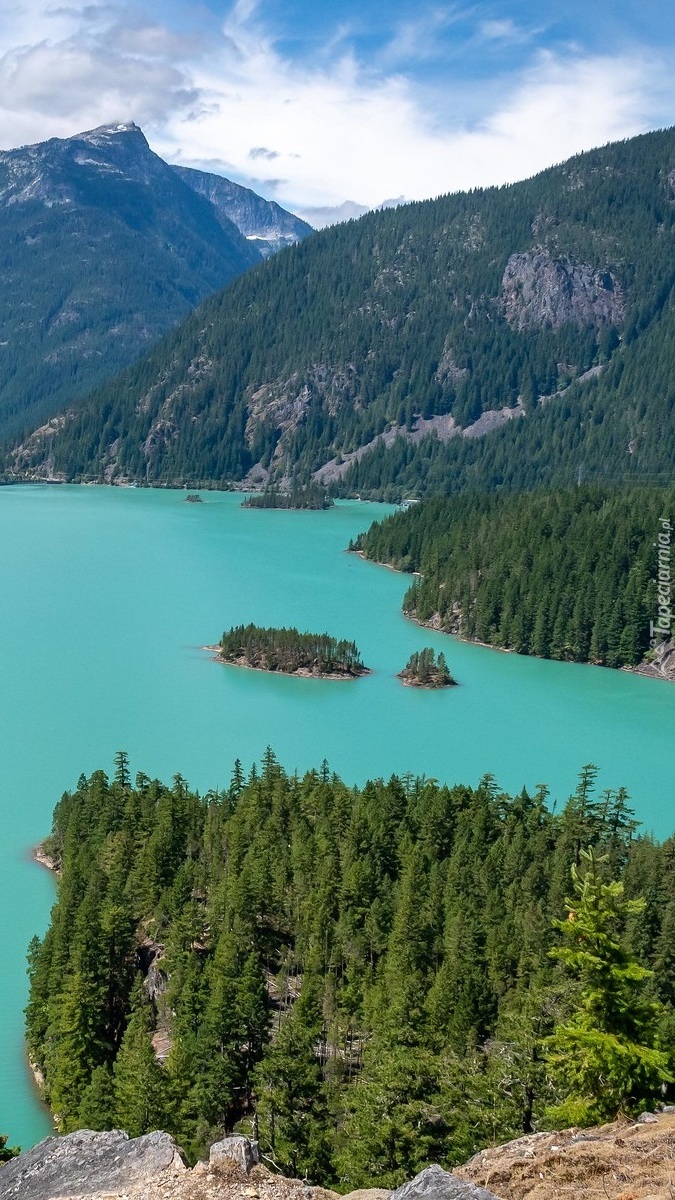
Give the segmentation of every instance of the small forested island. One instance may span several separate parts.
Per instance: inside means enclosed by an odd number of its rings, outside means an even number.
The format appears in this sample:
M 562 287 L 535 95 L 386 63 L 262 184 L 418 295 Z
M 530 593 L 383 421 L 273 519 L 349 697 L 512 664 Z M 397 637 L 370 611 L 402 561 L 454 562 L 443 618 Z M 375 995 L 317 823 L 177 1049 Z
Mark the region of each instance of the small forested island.
M 224 633 L 216 649 L 219 660 L 231 664 L 271 672 L 320 678 L 351 679 L 368 673 L 355 642 L 335 639 L 328 634 L 300 633 L 297 628 L 265 628 L 250 624 L 233 627 Z
M 419 651 L 414 652 L 410 657 L 404 669 L 399 673 L 398 678 L 407 686 L 432 689 L 455 686 L 456 682 L 449 669 L 443 652 L 436 654 L 432 647 L 426 647 Z
M 203 503 L 201 496 L 197 493 L 189 493 L 185 498 L 185 502 L 193 504 L 199 504 Z
M 236 761 L 229 787 L 200 795 L 178 774 L 168 786 L 139 772 L 132 783 L 127 755 L 118 753 L 113 779 L 98 769 L 59 800 L 45 851 L 59 872 L 56 900 L 45 936 L 31 943 L 27 1047 L 60 1130 L 123 1128 L 133 1137 L 160 1128 L 172 1134 L 192 1162 L 228 1130 L 256 1131 L 262 1152 L 284 1173 L 342 1188 L 395 1187 L 431 1160 L 450 1167 L 489 1145 L 544 1127 L 591 1125 L 638 1114 L 672 1095 L 675 1060 L 675 897 L 672 844 L 639 834 L 624 791 L 596 793 L 594 768 L 584 768 L 576 792 L 564 807 L 548 804 L 546 788 L 510 797 L 487 775 L 476 788 L 407 775 L 352 786 L 327 767 L 289 776 L 269 749 L 247 775 Z
M 253 494 L 245 499 L 241 505 L 245 508 L 268 509 L 305 510 L 324 510 L 334 506 L 334 501 L 320 484 L 312 481 L 305 485 L 292 485 L 289 490 L 283 490 L 274 485 L 267 486 L 262 492 Z

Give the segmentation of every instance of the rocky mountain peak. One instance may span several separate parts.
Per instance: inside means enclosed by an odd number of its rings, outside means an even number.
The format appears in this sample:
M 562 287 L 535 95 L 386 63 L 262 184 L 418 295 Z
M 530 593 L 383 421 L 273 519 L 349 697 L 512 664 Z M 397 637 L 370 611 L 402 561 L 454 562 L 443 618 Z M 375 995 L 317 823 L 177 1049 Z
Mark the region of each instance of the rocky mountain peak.
M 173 166 L 174 170 L 185 184 L 212 204 L 219 216 L 233 222 L 244 236 L 255 245 L 262 257 L 267 258 L 273 253 L 308 236 L 313 228 L 305 221 L 284 209 L 277 203 L 263 198 L 253 191 L 222 176 L 180 166 Z

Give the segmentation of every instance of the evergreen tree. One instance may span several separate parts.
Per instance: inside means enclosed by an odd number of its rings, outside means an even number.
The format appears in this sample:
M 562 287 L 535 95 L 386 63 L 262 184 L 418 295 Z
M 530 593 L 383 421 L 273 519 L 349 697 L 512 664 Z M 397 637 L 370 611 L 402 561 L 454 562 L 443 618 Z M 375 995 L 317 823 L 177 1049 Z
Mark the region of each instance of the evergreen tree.
M 315 1179 L 326 1178 L 330 1172 L 329 1144 L 326 1134 L 326 1098 L 315 1048 L 318 1032 L 316 1015 L 310 1002 L 286 1017 L 256 1071 L 254 1085 L 257 1102 L 258 1127 L 262 1150 L 274 1164 L 291 1177 L 306 1176 Z
M 168 1091 L 166 1077 L 156 1058 L 151 1039 L 148 1007 L 140 979 L 135 983 L 131 998 L 131 1014 L 114 1066 L 114 1087 L 115 1123 L 134 1137 L 162 1128 L 166 1125 Z
M 7 1141 L 8 1139 L 6 1135 L 0 1135 L 0 1164 L 8 1161 L 20 1153 L 20 1149 L 17 1147 L 7 1147 Z
M 639 915 L 644 909 L 644 900 L 626 900 L 622 883 L 602 880 L 602 863 L 591 850 L 582 851 L 582 869 L 573 866 L 574 898 L 567 902 L 568 920 L 554 923 L 562 935 L 562 943 L 552 951 L 578 982 L 575 1012 L 557 1027 L 548 1044 L 548 1066 L 564 1099 L 548 1111 L 551 1123 L 590 1124 L 615 1118 L 618 1112 L 633 1113 L 658 1097 L 662 1083 L 672 1081 L 666 1055 L 655 1047 L 659 1015 L 659 1006 L 645 995 L 645 984 L 652 973 L 637 962 L 622 944 L 622 927 L 628 917 Z
M 106 1064 L 96 1067 L 92 1073 L 90 1081 L 83 1094 L 77 1118 L 77 1127 L 100 1131 L 113 1129 L 115 1105 L 115 1090 L 111 1068 Z

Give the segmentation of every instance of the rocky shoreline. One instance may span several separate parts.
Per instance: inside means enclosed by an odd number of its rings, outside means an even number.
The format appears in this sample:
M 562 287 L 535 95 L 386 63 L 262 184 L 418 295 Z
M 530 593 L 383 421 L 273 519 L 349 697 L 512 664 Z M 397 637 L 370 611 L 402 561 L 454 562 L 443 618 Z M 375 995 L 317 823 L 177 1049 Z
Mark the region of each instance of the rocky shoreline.
M 650 662 L 646 661 L 633 668 L 632 672 L 652 678 L 665 680 L 669 682 L 675 682 L 675 639 L 668 639 L 654 648 L 654 659 Z
M 207 645 L 202 648 L 213 655 L 213 661 L 223 665 L 236 667 L 259 672 L 266 674 L 291 678 L 298 678 L 345 681 L 354 680 L 372 673 L 368 667 L 354 672 L 320 672 L 301 667 L 294 671 L 287 671 L 279 669 L 274 670 L 252 663 L 242 656 L 235 659 L 226 658 L 221 654 L 219 645 Z
M 31 849 L 31 857 L 34 862 L 55 874 L 60 874 L 55 860 L 45 851 L 44 843 L 40 843 Z

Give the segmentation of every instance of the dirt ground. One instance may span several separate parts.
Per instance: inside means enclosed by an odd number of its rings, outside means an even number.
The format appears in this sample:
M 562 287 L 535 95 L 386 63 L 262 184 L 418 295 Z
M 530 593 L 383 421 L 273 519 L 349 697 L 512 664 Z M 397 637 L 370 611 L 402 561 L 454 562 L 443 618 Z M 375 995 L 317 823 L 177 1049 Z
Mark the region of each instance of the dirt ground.
M 487 1188 L 503 1200 L 651 1200 L 675 1200 L 675 1112 L 663 1112 L 647 1123 L 619 1122 L 585 1131 L 570 1130 L 560 1133 L 535 1134 L 477 1154 L 469 1163 L 455 1171 L 459 1177 Z

